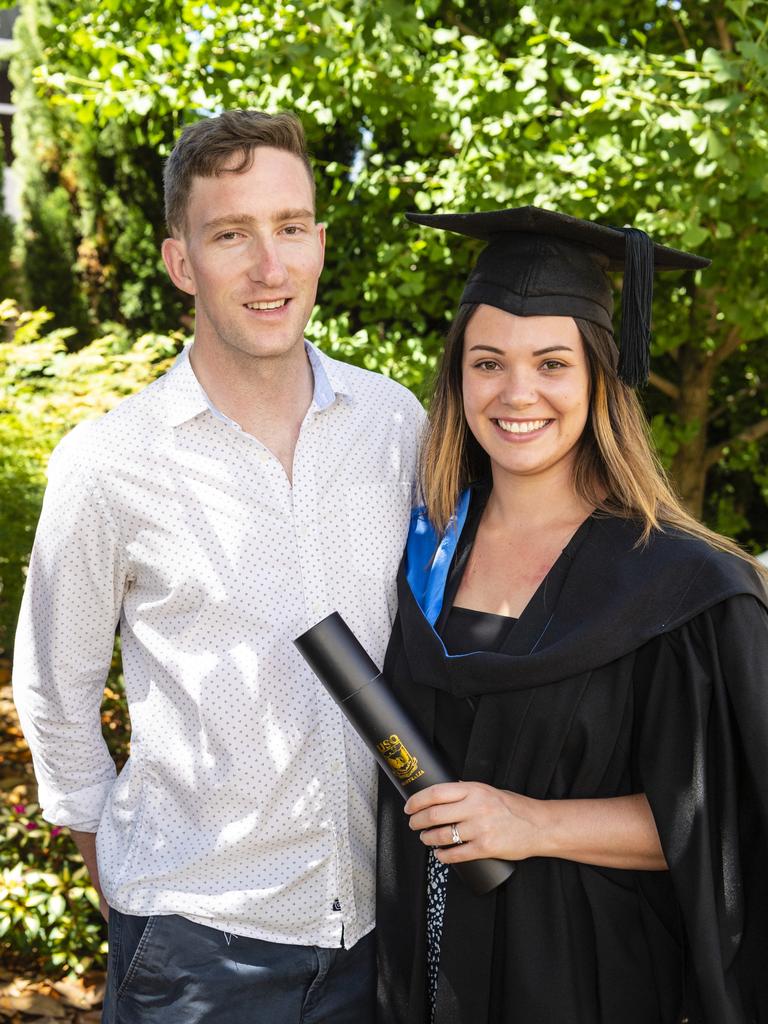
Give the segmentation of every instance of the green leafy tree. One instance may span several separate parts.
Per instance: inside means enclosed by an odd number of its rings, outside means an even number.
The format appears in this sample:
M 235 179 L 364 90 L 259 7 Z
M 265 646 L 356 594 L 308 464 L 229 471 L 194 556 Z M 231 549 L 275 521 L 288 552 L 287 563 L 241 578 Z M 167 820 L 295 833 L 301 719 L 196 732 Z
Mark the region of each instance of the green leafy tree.
M 158 187 L 161 165 L 179 128 L 191 119 L 232 105 L 296 110 L 303 119 L 317 160 L 320 209 L 329 226 L 328 262 L 321 289 L 322 318 L 311 331 L 330 352 L 390 374 L 419 389 L 432 368 L 473 247 L 405 227 L 405 209 L 474 209 L 536 202 L 582 216 L 640 225 L 670 245 L 695 248 L 714 259 L 707 273 L 658 282 L 655 321 L 656 371 L 646 400 L 661 447 L 686 502 L 716 526 L 761 545 L 768 537 L 764 460 L 768 421 L 765 394 L 768 304 L 762 279 L 768 172 L 766 3 L 761 0 L 722 2 L 527 3 L 373 0 L 312 0 L 299 6 L 231 0 L 222 4 L 24 0 L 19 35 L 36 32 L 30 107 L 44 110 L 39 137 L 49 141 L 47 202 L 69 201 L 74 270 L 92 320 L 119 319 L 138 328 L 177 325 L 184 306 L 168 286 L 156 255 L 163 229 Z
M 62 163 L 59 144 L 61 129 L 55 106 L 39 101 L 33 78 L 34 70 L 44 59 L 39 33 L 38 10 L 30 4 L 14 26 L 15 47 L 12 53 L 11 74 L 17 111 L 13 123 L 13 145 L 19 179 L 24 183 L 22 196 L 23 214 L 19 240 L 22 256 L 23 283 L 15 297 L 26 299 L 28 306 L 46 307 L 57 312 L 57 326 L 76 326 L 82 330 L 91 327 L 86 304 L 81 294 L 76 268 L 78 237 L 72 181 Z
M 0 298 L 8 297 L 16 292 L 18 286 L 16 269 L 13 264 L 12 255 L 14 244 L 14 232 L 12 219 L 0 211 Z

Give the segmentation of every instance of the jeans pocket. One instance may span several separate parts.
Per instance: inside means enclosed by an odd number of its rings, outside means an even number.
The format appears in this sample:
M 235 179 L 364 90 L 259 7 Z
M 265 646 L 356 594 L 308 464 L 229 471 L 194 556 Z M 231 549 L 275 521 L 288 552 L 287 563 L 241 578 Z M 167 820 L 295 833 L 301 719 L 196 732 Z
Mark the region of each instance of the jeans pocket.
M 151 916 L 145 918 L 129 917 L 125 915 L 120 915 L 121 920 L 118 932 L 118 947 L 115 965 L 115 974 L 116 996 L 117 1000 L 124 995 L 142 964 L 149 940 L 157 917 Z

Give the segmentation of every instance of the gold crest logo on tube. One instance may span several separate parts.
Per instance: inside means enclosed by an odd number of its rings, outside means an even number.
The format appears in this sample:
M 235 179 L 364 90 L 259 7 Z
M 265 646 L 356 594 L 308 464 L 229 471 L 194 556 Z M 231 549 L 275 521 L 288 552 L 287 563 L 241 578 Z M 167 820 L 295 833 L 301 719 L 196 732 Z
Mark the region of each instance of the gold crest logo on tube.
M 395 774 L 405 785 L 424 773 L 419 771 L 418 759 L 409 752 L 402 742 L 397 734 L 393 734 L 376 744 L 377 748 L 384 757 Z

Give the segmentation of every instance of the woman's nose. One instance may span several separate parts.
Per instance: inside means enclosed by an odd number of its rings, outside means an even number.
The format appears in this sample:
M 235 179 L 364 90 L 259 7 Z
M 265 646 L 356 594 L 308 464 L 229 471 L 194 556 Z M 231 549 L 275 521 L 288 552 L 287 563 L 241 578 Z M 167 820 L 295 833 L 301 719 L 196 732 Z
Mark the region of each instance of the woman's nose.
M 527 407 L 537 401 L 538 396 L 535 384 L 535 378 L 527 371 L 523 369 L 511 369 L 505 374 L 499 398 L 504 404 L 514 408 Z

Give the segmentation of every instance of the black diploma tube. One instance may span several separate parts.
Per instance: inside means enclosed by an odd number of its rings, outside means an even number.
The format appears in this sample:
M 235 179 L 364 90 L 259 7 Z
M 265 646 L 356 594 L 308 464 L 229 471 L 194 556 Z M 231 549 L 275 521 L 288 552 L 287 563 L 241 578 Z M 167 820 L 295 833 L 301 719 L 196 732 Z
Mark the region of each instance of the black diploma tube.
M 293 642 L 377 760 L 384 772 L 406 800 L 412 794 L 435 784 L 455 781 L 441 757 L 427 741 L 419 728 L 395 698 L 387 681 L 339 614 L 334 612 L 312 627 Z M 452 865 L 464 883 L 479 895 L 489 892 L 507 879 L 514 870 L 514 862 L 497 859 L 482 859 Z

